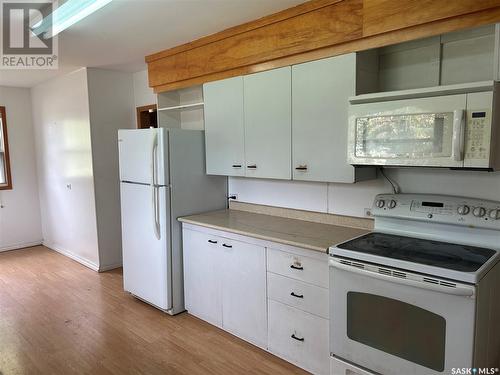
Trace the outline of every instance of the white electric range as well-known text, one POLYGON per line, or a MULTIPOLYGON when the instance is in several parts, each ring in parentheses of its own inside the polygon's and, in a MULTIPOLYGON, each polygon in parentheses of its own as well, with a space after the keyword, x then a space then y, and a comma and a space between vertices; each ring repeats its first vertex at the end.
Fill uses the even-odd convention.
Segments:
POLYGON ((460 369, 485 368, 494 374, 500 362, 500 203, 470 198, 434 195, 400 194, 384 194, 376 197, 371 211, 375 219, 375 231, 330 248, 330 314, 331 318, 330 341, 333 375, 380 373, 386 375, 451 374, 460 369))

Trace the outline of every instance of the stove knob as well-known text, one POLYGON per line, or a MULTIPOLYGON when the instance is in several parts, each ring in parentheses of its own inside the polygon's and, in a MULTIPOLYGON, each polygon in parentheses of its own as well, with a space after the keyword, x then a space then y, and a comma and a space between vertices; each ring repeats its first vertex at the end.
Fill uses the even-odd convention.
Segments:
POLYGON ((377 200, 376 202, 376 206, 379 208, 383 208, 385 205, 385 201, 383 200, 377 200))
POLYGON ((500 209, 494 209, 489 211, 489 217, 494 220, 496 220, 500 219, 500 209))
POLYGON ((396 207, 397 203, 395 200, 390 200, 392 201, 389 201, 388 205, 389 209, 392 209, 396 207))
POLYGON ((470 211, 470 207, 466 205, 461 205, 463 206, 459 206, 457 210, 458 214, 463 215, 467 215, 470 211))
POLYGON ((482 207, 475 207, 473 211, 473 215, 477 217, 481 217, 485 216, 486 212, 486 209, 482 207))

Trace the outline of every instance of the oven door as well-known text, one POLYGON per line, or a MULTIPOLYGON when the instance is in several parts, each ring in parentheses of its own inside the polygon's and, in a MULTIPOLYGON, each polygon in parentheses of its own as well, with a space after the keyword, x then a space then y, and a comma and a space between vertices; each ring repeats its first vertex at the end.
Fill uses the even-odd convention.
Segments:
POLYGON ((349 124, 349 163, 356 165, 420 166, 441 167, 464 167, 464 151, 466 94, 429 98, 424 98, 351 105, 349 124))
POLYGON ((472 366, 475 311, 475 287, 468 285, 455 283, 391 269, 332 257, 330 263, 331 320, 330 341, 332 355, 385 375, 450 374, 452 368, 467 368, 472 366))

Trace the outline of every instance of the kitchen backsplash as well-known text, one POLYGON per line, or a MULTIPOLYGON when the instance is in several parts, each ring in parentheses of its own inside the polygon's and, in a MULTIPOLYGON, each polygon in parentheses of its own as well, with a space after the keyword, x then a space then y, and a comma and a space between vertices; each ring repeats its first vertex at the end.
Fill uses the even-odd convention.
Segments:
MULTIPOLYGON (((378 179, 352 184, 342 184, 256 179, 229 177, 229 193, 237 195, 237 200, 243 202, 311 211, 358 217, 365 217, 365 208, 370 208, 376 194, 391 192, 391 185, 379 174, 378 179)), ((385 169, 387 175, 398 183, 403 193, 421 193, 442 194, 471 197, 500 201, 500 172, 455 171, 444 169, 401 169, 385 169)))

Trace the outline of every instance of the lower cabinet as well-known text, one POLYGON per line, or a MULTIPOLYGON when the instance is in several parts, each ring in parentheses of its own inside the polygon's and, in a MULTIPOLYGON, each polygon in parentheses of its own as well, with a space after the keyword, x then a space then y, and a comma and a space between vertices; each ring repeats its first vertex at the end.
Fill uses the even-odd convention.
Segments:
POLYGON ((194 230, 184 229, 183 234, 184 268, 184 285, 186 309, 192 314, 262 348, 267 348, 266 258, 264 247, 233 240, 200 232, 194 230))
POLYGON ((185 304, 189 313, 223 329, 292 363, 314 374, 325 375, 329 373, 329 322, 328 255, 324 254, 224 232, 184 223, 183 234, 185 304))
POLYGON ((267 348, 266 275, 266 261, 265 248, 251 244, 222 238, 222 253, 223 259, 221 263, 222 267, 219 271, 222 279, 222 310, 223 328, 243 339, 263 348, 267 348))
POLYGON ((222 327, 222 300, 220 270, 221 268, 220 260, 221 256, 219 247, 220 239, 214 236, 209 236, 204 233, 190 230, 183 230, 183 251, 185 306, 190 313, 206 321, 219 327, 222 327))

